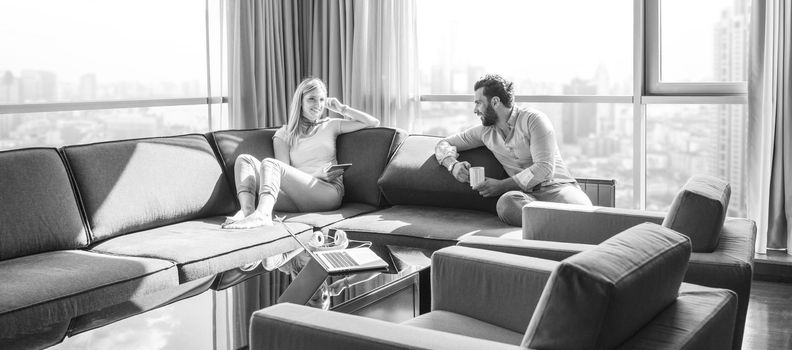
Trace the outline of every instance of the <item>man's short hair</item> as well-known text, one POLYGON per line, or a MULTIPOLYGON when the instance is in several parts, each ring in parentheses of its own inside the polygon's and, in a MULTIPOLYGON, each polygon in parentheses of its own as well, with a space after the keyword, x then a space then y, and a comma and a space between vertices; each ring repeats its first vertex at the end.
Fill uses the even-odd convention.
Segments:
POLYGON ((513 89, 513 83, 507 80, 501 76, 496 74, 487 74, 480 78, 474 85, 474 91, 483 88, 482 92, 489 102, 494 97, 499 97, 500 101, 505 107, 510 108, 512 105, 514 96, 513 89))

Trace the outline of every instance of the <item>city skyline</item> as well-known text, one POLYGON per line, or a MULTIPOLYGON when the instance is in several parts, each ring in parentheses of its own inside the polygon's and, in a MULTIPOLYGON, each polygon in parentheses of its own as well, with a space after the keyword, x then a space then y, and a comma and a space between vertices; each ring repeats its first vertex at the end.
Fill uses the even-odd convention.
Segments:
MULTIPOLYGON (((732 184, 732 200, 729 215, 744 215, 745 122, 745 105, 647 105, 647 209, 663 210, 690 174, 700 172, 724 178, 732 184)), ((206 107, 186 106, 90 111, 37 113, 21 115, 3 115, 0 119, 0 149, 32 146, 56 146, 113 139, 208 131, 206 107)), ((617 179, 617 206, 631 207, 633 203, 633 112, 631 104, 589 103, 543 103, 530 105, 546 112, 555 127, 561 153, 575 176, 617 179)), ((43 69, 16 69, 0 66, 0 104, 37 103, 90 100, 162 98, 206 95, 204 78, 181 80, 117 80, 96 72, 85 72, 67 79, 58 71, 43 69)), ((554 80, 541 80, 541 75, 521 74, 514 77, 517 94, 598 95, 632 95, 632 65, 613 74, 612 65, 594 60, 568 74, 553 75, 554 80)), ((747 24, 745 13, 717 13, 717 20, 708 32, 713 44, 711 72, 715 79, 726 81, 743 79, 745 73, 744 51, 747 40, 744 29, 747 24)), ((432 56, 447 55, 433 64, 423 62, 420 91, 425 94, 472 94, 472 83, 482 74, 490 72, 488 66, 458 59, 461 51, 441 48, 432 51, 432 56)), ((415 133, 447 135, 479 123, 472 111, 473 102, 420 102, 420 117, 397 125, 415 133)), ((443 33, 457 35, 456 39, 444 40, 447 46, 465 45, 468 40, 458 26, 442 29, 443 33)), ((735 4, 744 6, 744 0, 736 0, 735 4)))
MULTIPOLYGON (((742 216, 746 215, 743 171, 745 164, 745 105, 647 105, 647 210, 666 210, 679 189, 691 175, 701 173, 720 177, 731 183, 732 191, 729 215, 742 216)), ((633 204, 632 134, 633 115, 632 104, 579 103, 543 104, 528 104, 541 110, 549 116, 555 128, 560 150, 574 176, 617 179, 616 206, 629 207, 633 204)), ((733 4, 743 11, 718 12, 711 16, 710 28, 702 35, 710 36, 710 58, 708 72, 690 78, 693 82, 708 74, 715 81, 744 81, 747 19, 744 9, 748 7, 744 0, 736 0, 733 4)), ((515 81, 515 94, 584 95, 631 95, 632 76, 611 77, 608 65, 597 64, 563 82, 537 81, 532 75, 505 76, 515 81)), ((492 72, 482 65, 451 64, 457 54, 453 51, 438 50, 448 56, 433 59, 446 64, 434 64, 429 70, 423 70, 421 92, 437 94, 472 94, 472 85, 482 74, 492 72)), ((447 135, 475 125, 479 121, 473 115, 471 102, 423 102, 421 106, 421 119, 414 122, 417 132, 439 135, 447 135)), ((450 47, 461 38, 443 38, 450 47)))

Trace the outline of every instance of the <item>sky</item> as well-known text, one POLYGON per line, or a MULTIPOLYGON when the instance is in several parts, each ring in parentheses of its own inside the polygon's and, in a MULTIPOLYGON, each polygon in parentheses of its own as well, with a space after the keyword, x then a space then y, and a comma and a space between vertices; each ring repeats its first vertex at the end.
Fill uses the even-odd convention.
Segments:
MULTIPOLYGON (((633 41, 633 0, 486 0, 418 0, 419 13, 420 59, 423 64, 447 64, 479 65, 491 70, 519 67, 518 72, 532 76, 535 80, 565 82, 575 77, 592 78, 597 66, 604 66, 616 80, 632 79, 633 41), (455 45, 464 48, 452 54, 449 61, 438 47, 448 46, 452 30, 456 38, 455 45)), ((735 0, 661 0, 664 15, 664 37, 675 43, 667 49, 665 59, 678 75, 695 77, 712 70, 712 48, 708 44, 713 40, 712 27, 721 15, 721 9, 731 7, 735 0)))
POLYGON ((75 81, 84 73, 95 73, 103 80, 123 80, 180 81, 206 76, 205 45, 204 2, 192 0, 146 0, 124 1, 76 0, 63 1, 53 0, 20 1, 0 0, 0 70, 18 71, 24 69, 47 70, 58 72, 60 79, 75 81))
MULTIPOLYGON (((166 0, 107 1, 93 0, 48 0, 28 1, 0 0, 0 70, 18 71, 28 69, 57 71, 61 80, 77 81, 82 74, 95 73, 103 80, 185 81, 205 75, 205 37, 194 33, 205 31, 203 2, 192 0, 166 0)), ((612 79, 629 81, 632 76, 632 34, 633 0, 417 0, 419 10, 420 62, 425 65, 438 64, 480 65, 489 70, 515 66, 514 74, 529 75, 540 81, 566 82, 575 77, 591 78, 597 66, 603 66, 612 74, 612 79)), ((673 15, 663 17, 664 37, 675 45, 667 47, 667 62, 680 76, 695 76, 711 71, 712 49, 707 43, 712 41, 712 27, 720 15, 720 9, 731 6, 735 0, 661 0, 663 8, 673 15)))

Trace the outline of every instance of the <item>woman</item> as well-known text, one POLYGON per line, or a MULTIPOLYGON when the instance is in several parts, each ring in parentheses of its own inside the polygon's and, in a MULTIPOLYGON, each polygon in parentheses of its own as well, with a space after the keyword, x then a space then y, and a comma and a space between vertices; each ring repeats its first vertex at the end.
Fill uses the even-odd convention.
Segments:
POLYGON ((336 155, 336 137, 341 134, 379 125, 379 121, 368 114, 345 105, 335 98, 328 98, 325 84, 318 78, 307 78, 300 83, 293 96, 287 124, 279 129, 273 137, 275 159, 269 158, 260 161, 250 155, 240 155, 235 162, 235 181, 241 210, 222 224, 223 228, 233 229, 250 228, 272 224, 272 209, 290 212, 307 212, 332 210, 340 206, 344 191, 342 177, 343 170, 328 171, 329 165, 337 164, 336 155), (325 117, 325 108, 342 115, 343 119, 325 117))

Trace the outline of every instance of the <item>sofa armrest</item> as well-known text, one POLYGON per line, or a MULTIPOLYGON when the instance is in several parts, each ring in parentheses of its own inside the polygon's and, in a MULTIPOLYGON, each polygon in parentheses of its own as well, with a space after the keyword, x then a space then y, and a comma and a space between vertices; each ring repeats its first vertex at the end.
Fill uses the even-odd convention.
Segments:
POLYGON ((524 333, 548 279, 559 262, 548 260, 458 246, 452 246, 437 251, 432 255, 431 275, 432 309, 448 311, 467 316, 520 333, 524 333))
POLYGON ((520 349, 520 347, 512 345, 443 332, 403 325, 357 316, 322 310, 294 304, 282 303, 255 312, 251 317, 249 346, 250 350, 274 349, 407 349, 520 349))
POLYGON ((646 222, 661 224, 666 213, 628 209, 601 207, 535 201, 523 207, 523 238, 528 239, 589 244, 598 244, 618 233, 633 226, 646 222))
POLYGON ((509 239, 496 237, 474 236, 470 236, 460 240, 457 245, 466 247, 496 251, 512 254, 556 261, 560 261, 585 250, 595 247, 595 245, 587 244, 547 241, 518 239, 509 239))

